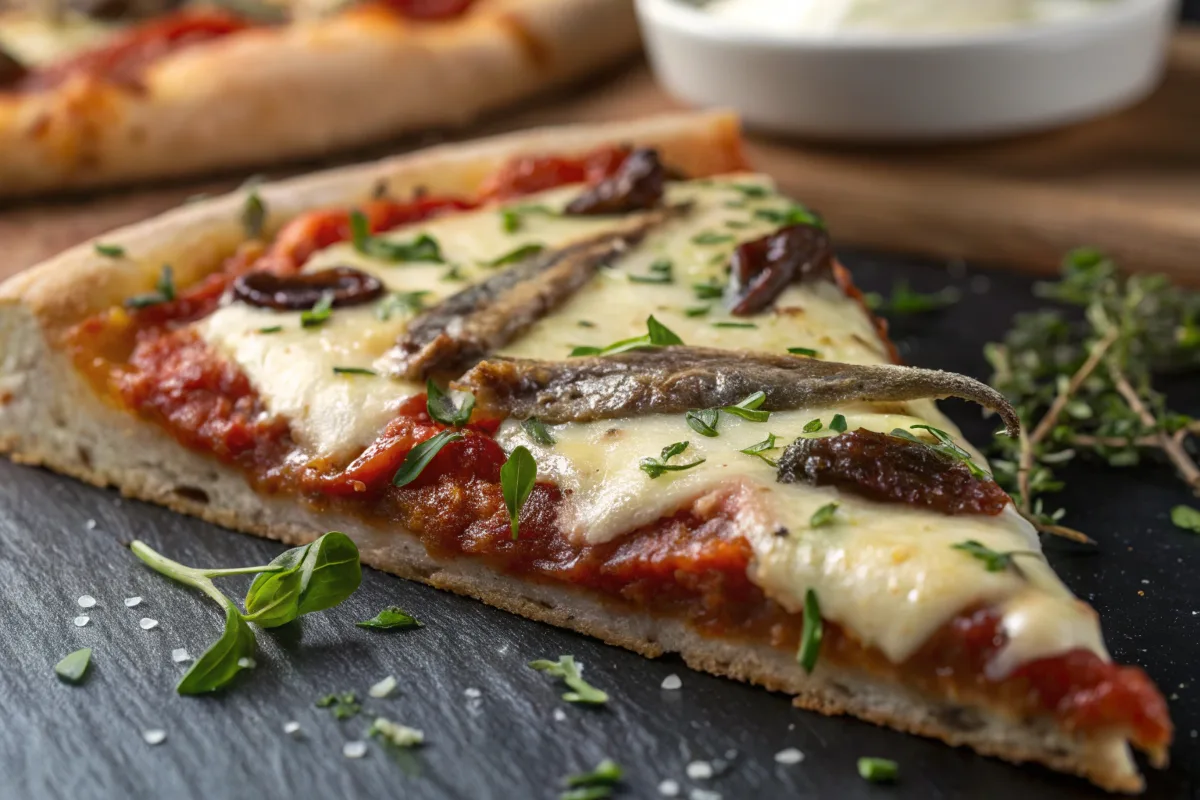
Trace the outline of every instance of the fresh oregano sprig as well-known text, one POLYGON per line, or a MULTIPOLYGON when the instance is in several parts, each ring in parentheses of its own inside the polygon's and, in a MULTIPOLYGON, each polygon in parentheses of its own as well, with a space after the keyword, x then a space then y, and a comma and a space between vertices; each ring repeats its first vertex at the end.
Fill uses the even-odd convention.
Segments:
POLYGON ((345 534, 331 531, 310 544, 288 550, 265 566, 222 569, 204 569, 189 567, 169 559, 138 540, 131 542, 130 551, 154 570, 174 580, 202 591, 224 609, 226 617, 224 633, 192 666, 176 685, 177 692, 186 695, 206 693, 223 688, 243 669, 251 666, 256 650, 256 640, 250 621, 267 628, 282 625, 302 615, 337 605, 351 595, 361 583, 361 567, 357 548, 345 534), (245 597, 245 613, 214 584, 214 578, 243 574, 258 574, 245 597))

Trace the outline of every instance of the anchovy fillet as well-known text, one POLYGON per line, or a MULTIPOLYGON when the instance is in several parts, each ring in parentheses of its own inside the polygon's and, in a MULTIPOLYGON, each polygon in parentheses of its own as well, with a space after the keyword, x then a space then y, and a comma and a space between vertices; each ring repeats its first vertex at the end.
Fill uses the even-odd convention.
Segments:
POLYGON ((494 350, 507 344, 565 301, 590 280, 599 268, 611 262, 653 228, 684 207, 652 211, 639 217, 624 230, 612 231, 556 250, 535 254, 494 275, 451 296, 415 319, 386 357, 386 371, 393 376, 421 380, 433 373, 458 373, 494 350))
POLYGON ((973 401, 1000 414, 1011 437, 1019 434, 1020 422, 1014 409, 999 392, 976 380, 951 372, 890 365, 859 365, 746 351, 673 346, 608 356, 552 361, 493 358, 478 364, 458 381, 455 387, 475 393, 477 408, 489 413, 524 419, 535 416, 550 424, 662 413, 680 413, 692 408, 711 408, 736 404, 756 391, 767 394, 762 409, 774 411, 866 401, 903 401, 957 397, 973 401))

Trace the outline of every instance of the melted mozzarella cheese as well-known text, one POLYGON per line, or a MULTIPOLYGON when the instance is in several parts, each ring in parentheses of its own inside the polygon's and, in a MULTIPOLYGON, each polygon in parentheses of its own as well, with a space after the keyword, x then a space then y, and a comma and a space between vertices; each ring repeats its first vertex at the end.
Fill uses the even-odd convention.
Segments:
MULTIPOLYGON (((727 498, 737 510, 735 525, 754 550, 751 578, 772 598, 797 613, 809 588, 816 590, 825 617, 839 623, 896 662, 910 656, 935 630, 964 609, 982 603, 1002 608, 1009 643, 990 667, 997 678, 1023 662, 1078 646, 1104 653, 1094 614, 1072 597, 1043 560, 1035 531, 1011 509, 999 516, 947 516, 898 504, 877 503, 832 489, 776 482, 776 470, 760 458, 738 452, 776 434, 780 452, 816 417, 827 425, 835 413, 845 414, 849 427, 886 431, 923 422, 958 434, 930 401, 776 411, 765 424, 721 414, 718 438, 703 437, 688 427, 682 414, 553 426, 554 446, 540 446, 514 421, 505 422, 496 438, 507 449, 524 444, 535 454, 540 476, 563 487, 565 499, 560 518, 565 533, 580 543, 606 542, 678 511, 727 498), (681 440, 690 445, 672 464, 704 459, 700 466, 651 479, 638 462, 681 440), (1020 568, 988 573, 981 562, 952 545, 974 539, 997 551, 1032 551, 1016 558, 1020 568), (833 524, 812 529, 812 513, 833 500, 840 504, 833 524)), ((764 314, 736 319, 724 313, 720 300, 698 299, 694 284, 725 283, 725 270, 734 246, 778 228, 778 212, 791 206, 762 177, 741 175, 669 186, 669 203, 690 203, 690 210, 658 228, 500 353, 520 357, 561 360, 577 345, 601 346, 643 334, 651 314, 691 345, 785 353, 788 347, 814 347, 823 358, 855 363, 884 363, 888 356, 862 307, 828 282, 794 284, 764 314), (670 263, 671 283, 644 282, 664 274, 661 264, 670 263)), ((403 399, 423 391, 423 386, 380 376, 334 375, 334 366, 375 366, 412 319, 411 312, 380 321, 373 307, 337 309, 324 327, 302 328, 297 313, 270 312, 230 302, 198 326, 203 335, 242 367, 272 412, 288 418, 297 441, 313 455, 349 458, 374 439, 403 399)), ((378 275, 392 292, 422 292, 430 305, 495 272, 486 263, 527 243, 557 247, 613 228, 612 218, 568 218, 535 212, 523 214, 518 232, 506 232, 495 208, 436 219, 385 235, 391 241, 410 241, 421 233, 437 238, 447 264, 382 264, 340 243, 314 255, 306 271, 347 264, 378 275), (452 266, 462 281, 446 280, 452 266)), ((569 186, 518 203, 560 209, 579 189, 569 186)))
POLYGON ((118 28, 112 24, 96 21, 84 16, 71 14, 57 21, 25 13, 12 12, 0 16, 0 48, 12 54, 19 62, 28 67, 39 67, 64 59, 104 43, 118 28))

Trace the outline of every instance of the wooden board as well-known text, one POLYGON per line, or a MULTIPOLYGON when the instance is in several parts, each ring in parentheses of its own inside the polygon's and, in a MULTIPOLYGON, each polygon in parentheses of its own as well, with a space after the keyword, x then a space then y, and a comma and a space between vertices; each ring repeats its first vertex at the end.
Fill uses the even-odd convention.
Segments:
MULTIPOLYGON (((1176 36, 1166 82, 1150 99, 1127 111, 1061 131, 1002 142, 882 149, 803 144, 778 138, 751 136, 749 153, 756 166, 776 176, 787 191, 825 215, 840 245, 997 262, 1037 271, 1053 271, 1064 251, 1081 244, 1100 245, 1131 269, 1163 272, 1182 282, 1200 283, 1200 30, 1185 30, 1176 36)), ((222 181, 0 208, 0 277, 16 272, 78 241, 164 210, 199 192, 233 188, 243 176, 222 181)), ((483 135, 535 125, 628 118, 680 107, 657 89, 644 66, 638 65, 565 97, 544 101, 463 135, 483 135)), ((360 159, 413 148, 432 140, 426 137, 355 154, 360 159)))

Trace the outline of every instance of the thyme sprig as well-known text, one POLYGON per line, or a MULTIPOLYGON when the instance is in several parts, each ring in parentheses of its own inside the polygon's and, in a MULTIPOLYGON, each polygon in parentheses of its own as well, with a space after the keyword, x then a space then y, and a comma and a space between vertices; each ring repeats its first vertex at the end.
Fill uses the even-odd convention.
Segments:
POLYGON ((1193 491, 1200 495, 1200 471, 1194 454, 1200 421, 1167 408, 1165 397, 1152 385, 1156 375, 1200 368, 1200 293, 1181 290, 1159 275, 1122 275, 1113 260, 1092 248, 1074 250, 1064 258, 1062 280, 1035 285, 1036 295, 1083 309, 1082 320, 1067 308, 1049 308, 1018 316, 1003 341, 986 345, 985 354, 994 371, 990 382, 1013 402, 1028 432, 1015 441, 999 435, 994 438, 996 477, 1012 493, 1019 509, 1043 531, 1086 542, 1087 536, 1058 524, 1066 511, 1045 512, 1042 495, 1063 488, 1054 470, 1082 455, 1098 457, 1115 467, 1135 466, 1147 455, 1165 457, 1193 491))

